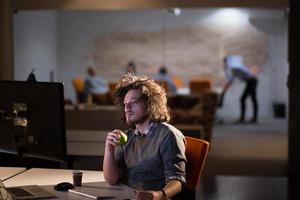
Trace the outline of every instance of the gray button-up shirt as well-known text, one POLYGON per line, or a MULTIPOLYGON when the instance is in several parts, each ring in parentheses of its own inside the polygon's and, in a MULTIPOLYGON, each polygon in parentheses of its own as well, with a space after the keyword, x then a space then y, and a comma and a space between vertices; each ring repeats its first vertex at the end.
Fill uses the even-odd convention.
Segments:
POLYGON ((128 136, 128 141, 126 145, 115 147, 115 157, 119 167, 122 178, 121 177, 121 182, 127 184, 131 187, 147 190, 158 190, 164 187, 167 182, 174 179, 178 180, 183 184, 186 182, 185 177, 185 169, 186 161, 185 152, 186 142, 182 133, 174 127, 166 123, 151 123, 145 134, 138 136, 136 130, 130 129, 126 132, 128 136))

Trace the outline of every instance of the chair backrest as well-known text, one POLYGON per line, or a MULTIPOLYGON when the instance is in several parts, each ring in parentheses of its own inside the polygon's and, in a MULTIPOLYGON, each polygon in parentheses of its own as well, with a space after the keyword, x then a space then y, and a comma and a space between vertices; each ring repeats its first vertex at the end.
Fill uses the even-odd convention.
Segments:
POLYGON ((117 84, 118 86, 118 82, 116 81, 112 81, 108 83, 109 90, 107 94, 107 104, 109 105, 113 105, 114 103, 115 98, 114 96, 116 89, 117 84))
POLYGON ((186 167, 186 179, 187 181, 186 188, 191 189, 196 189, 198 182, 200 176, 206 160, 209 148, 209 142, 208 142, 204 140, 185 136, 187 144, 186 151, 187 164, 186 167))
POLYGON ((74 78, 73 80, 72 78, 72 83, 74 88, 76 92, 82 92, 84 88, 84 80, 83 80, 80 78, 74 78))
POLYGON ((108 83, 109 91, 113 93, 115 92, 116 88, 116 87, 118 84, 118 82, 114 81, 112 81, 108 83))
POLYGON ((191 80, 190 80, 189 84, 190 90, 191 93, 195 93, 197 94, 202 93, 208 91, 210 91, 212 86, 211 80, 207 78, 196 78, 191 80))
POLYGON ((172 76, 172 80, 174 83, 177 89, 183 87, 184 86, 183 81, 180 77, 176 76, 172 76))
POLYGON ((84 84, 84 80, 80 79, 82 78, 76 77, 78 78, 73 78, 72 80, 72 84, 74 88, 76 95, 77 103, 79 103, 83 102, 83 96, 84 84))

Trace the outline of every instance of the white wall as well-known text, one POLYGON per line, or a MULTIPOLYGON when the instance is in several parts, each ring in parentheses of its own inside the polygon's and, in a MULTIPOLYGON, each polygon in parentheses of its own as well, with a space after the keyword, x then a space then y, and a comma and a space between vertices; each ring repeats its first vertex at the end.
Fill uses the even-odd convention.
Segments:
MULTIPOLYGON (((36 68, 36 74, 38 79, 48 81, 50 71, 55 70, 56 80, 65 82, 65 96, 74 100, 75 96, 73 88, 71 84, 71 79, 77 76, 84 77, 87 64, 96 64, 88 57, 89 51, 92 47, 92 41, 99 35, 105 36, 115 32, 126 31, 156 31, 161 29, 163 25, 162 19, 165 17, 167 28, 191 25, 199 25, 207 23, 212 23, 211 15, 217 10, 213 9, 194 9, 189 11, 184 11, 182 16, 178 17, 172 17, 168 15, 163 15, 160 10, 138 11, 88 12, 62 11, 64 12, 20 12, 15 17, 15 37, 16 73, 15 78, 18 80, 24 80, 34 65, 36 68)), ((268 43, 269 59, 261 66, 261 72, 259 75, 258 98, 260 107, 259 116, 264 118, 273 116, 272 105, 273 102, 281 101, 288 105, 288 94, 286 84, 288 71, 287 56, 287 19, 283 10, 266 10, 260 9, 258 10, 243 10, 249 14, 251 24, 268 37, 268 43)), ((244 87, 242 83, 237 82, 228 92, 224 108, 218 110, 218 115, 224 118, 237 118, 239 114, 239 98, 241 90, 244 87)), ((124 60, 124 64, 119 66, 122 71, 124 66, 128 60, 124 60)))
POLYGON ((57 74, 57 27, 56 12, 48 11, 36 11, 34 12, 17 12, 14 16, 14 48, 15 60, 14 58, 15 66, 15 80, 26 80, 29 74, 34 67, 35 70, 34 72, 38 81, 51 81, 50 73, 53 73, 53 79, 56 80, 57 74))
MULTIPOLYGON (((288 94, 287 81, 289 70, 289 66, 287 61, 288 35, 287 24, 288 20, 284 11, 280 11, 264 10, 264 13, 258 10, 250 13, 250 22, 260 31, 268 35, 268 41, 269 58, 267 61, 262 67, 258 76, 259 80, 258 89, 259 115, 260 118, 267 118, 273 116, 273 103, 284 103, 286 106, 286 113, 288 110, 288 94)), ((236 118, 239 114, 239 110, 236 109, 240 94, 243 88, 243 85, 235 85, 229 92, 231 93, 226 96, 227 102, 225 106, 221 110, 217 111, 221 118, 236 118)), ((247 115, 251 115, 252 108, 249 99, 247 105, 248 112, 247 115)), ((289 116, 287 112, 285 116, 289 116)))
MULTIPOLYGON (((71 84, 71 79, 77 76, 84 78, 86 74, 86 66, 89 64, 93 65, 95 64, 89 57, 90 50, 94 47, 92 43, 95 38, 100 35, 109 35, 112 33, 122 31, 137 31, 144 30, 153 31, 158 30, 162 27, 160 23, 161 17, 161 12, 156 10, 150 11, 122 11, 100 12, 73 12, 67 11, 63 12, 59 12, 58 17, 59 47, 58 53, 59 71, 59 80, 65 81, 65 85, 66 97, 70 98, 74 101, 75 97, 74 89, 71 84)), ((125 60, 120 66, 120 70, 125 70, 124 66, 129 60, 125 60)), ((125 55, 128 52, 124 52, 125 55)))

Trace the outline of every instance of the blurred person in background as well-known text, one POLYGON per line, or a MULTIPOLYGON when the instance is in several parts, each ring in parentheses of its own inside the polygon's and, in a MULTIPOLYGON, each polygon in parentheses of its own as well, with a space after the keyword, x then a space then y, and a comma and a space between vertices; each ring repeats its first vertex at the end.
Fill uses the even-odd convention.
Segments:
POLYGON ((87 97, 91 94, 104 94, 108 92, 108 84, 106 80, 101 77, 97 75, 95 68, 91 67, 88 67, 87 70, 87 76, 84 83, 83 96, 83 101, 85 102, 87 101, 87 97))
POLYGON ((136 74, 137 72, 136 66, 134 62, 132 61, 131 61, 127 63, 126 68, 126 73, 129 73, 136 74))
POLYGON ((169 76, 166 66, 162 65, 159 69, 158 73, 154 76, 154 80, 163 81, 165 81, 167 83, 168 89, 170 92, 175 94, 177 93, 177 89, 171 77, 169 76))
POLYGON ((240 117, 238 121, 236 122, 240 123, 244 123, 245 121, 246 105, 246 99, 250 96, 253 107, 253 115, 250 121, 248 122, 253 123, 257 123, 258 108, 257 95, 256 96, 257 91, 257 87, 258 81, 256 76, 244 65, 242 56, 238 55, 229 55, 224 58, 224 70, 227 82, 226 83, 223 88, 223 89, 219 103, 219 107, 222 107, 225 94, 229 87, 231 86, 235 79, 239 79, 245 83, 245 87, 240 98, 240 117))

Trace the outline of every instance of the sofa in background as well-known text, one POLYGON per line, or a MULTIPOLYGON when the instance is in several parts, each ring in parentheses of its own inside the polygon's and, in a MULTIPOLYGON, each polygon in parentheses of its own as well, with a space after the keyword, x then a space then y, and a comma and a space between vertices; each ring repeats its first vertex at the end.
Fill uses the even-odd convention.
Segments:
POLYGON ((212 136, 212 131, 214 123, 216 109, 217 107, 217 93, 212 91, 207 91, 200 94, 180 95, 168 95, 168 104, 171 110, 171 119, 170 123, 181 130, 184 135, 200 138, 205 140, 210 141, 212 136))
POLYGON ((212 80, 208 78, 194 78, 189 81, 189 82, 190 93, 193 94, 200 94, 206 92, 211 91, 212 85, 212 80))

